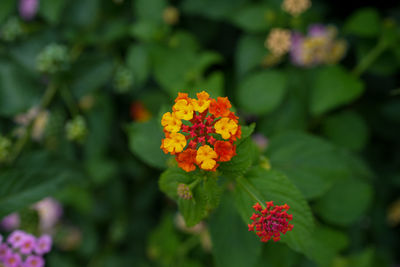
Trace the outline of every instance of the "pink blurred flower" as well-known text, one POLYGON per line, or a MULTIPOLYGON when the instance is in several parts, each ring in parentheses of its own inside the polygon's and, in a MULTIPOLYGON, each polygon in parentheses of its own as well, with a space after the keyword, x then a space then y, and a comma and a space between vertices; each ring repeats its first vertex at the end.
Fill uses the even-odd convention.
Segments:
POLYGON ((0 245, 2 243, 3 237, 0 233, 0 245))
POLYGON ((22 243, 24 240, 26 233, 20 230, 15 230, 17 231, 12 232, 9 236, 7 240, 7 241, 13 248, 17 248, 21 247, 22 243))
POLYGON ((19 213, 12 213, 2 219, 0 223, 0 227, 4 230, 7 231, 11 231, 17 229, 20 225, 20 218, 18 214, 19 213))
POLYGON ((35 249, 36 245, 36 239, 33 235, 29 234, 25 234, 25 235, 22 242, 21 241, 20 250, 21 253, 26 255, 31 254, 34 249, 35 249))
POLYGON ((55 198, 48 197, 35 204, 34 208, 38 211, 40 223, 40 227, 43 232, 51 232, 51 230, 59 220, 61 217, 63 213, 63 209, 61 203, 54 199, 55 198))
POLYGON ((39 256, 31 255, 29 256, 28 256, 23 265, 23 267, 43 267, 45 263, 43 258, 39 256))
POLYGON ((30 20, 34 18, 38 10, 39 4, 39 0, 20 0, 19 3, 19 11, 21 18, 23 18, 25 20, 30 20))
POLYGON ((42 255, 47 253, 50 252, 52 244, 52 239, 50 235, 44 235, 37 239, 37 240, 35 248, 35 253, 39 255, 42 255))
POLYGON ((6 267, 20 267, 21 263, 22 263, 21 256, 19 254, 15 253, 9 253, 4 260, 4 263, 6 267))
POLYGON ((6 243, 4 243, 0 245, 0 261, 1 261, 5 260, 8 255, 12 252, 11 250, 6 243))

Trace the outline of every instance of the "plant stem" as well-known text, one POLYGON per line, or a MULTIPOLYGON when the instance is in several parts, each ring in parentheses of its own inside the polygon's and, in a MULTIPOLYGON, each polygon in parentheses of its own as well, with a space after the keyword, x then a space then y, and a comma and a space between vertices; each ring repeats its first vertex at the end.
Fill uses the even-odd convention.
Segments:
POLYGON ((358 77, 359 76, 366 71, 375 60, 386 50, 387 46, 387 42, 383 39, 381 39, 373 49, 369 51, 369 53, 364 57, 362 59, 354 69, 353 74, 358 77))
POLYGON ((79 110, 77 106, 74 101, 73 97, 67 86, 65 86, 61 88, 61 95, 72 117, 77 117, 75 116, 79 115, 79 110))
POLYGON ((256 190, 253 190, 253 186, 243 177, 240 177, 236 179, 238 185, 242 187, 249 195, 249 196, 261 205, 263 209, 265 209, 265 205, 264 205, 263 201, 261 201, 253 192, 256 190))
MULTIPOLYGON (((13 163, 22 151, 27 142, 31 139, 30 138, 33 126, 34 120, 32 120, 26 128, 26 129, 23 136, 18 140, 16 144, 12 154, 10 156, 9 161, 8 159, 9 164, 13 163)), ((41 100, 39 107, 40 110, 44 109, 48 107, 57 91, 57 87, 54 83, 50 83, 47 88, 41 100)))
POLYGON ((197 177, 189 186, 190 190, 193 190, 201 181, 202 180, 201 177, 197 177))

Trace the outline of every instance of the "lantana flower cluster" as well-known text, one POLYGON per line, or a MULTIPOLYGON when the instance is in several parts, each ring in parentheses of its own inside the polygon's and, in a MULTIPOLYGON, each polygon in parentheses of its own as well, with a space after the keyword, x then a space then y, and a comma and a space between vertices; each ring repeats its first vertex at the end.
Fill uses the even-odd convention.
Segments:
POLYGON ((262 242, 267 242, 271 239, 275 241, 275 242, 280 240, 280 235, 292 230, 293 229, 293 225, 289 223, 292 220, 293 216, 287 213, 290 207, 286 204, 281 206, 273 204, 273 200, 269 202, 266 202, 266 208, 263 209, 261 205, 257 202, 253 207, 256 212, 249 218, 253 221, 250 225, 249 223, 248 226, 249 231, 254 231, 260 237, 262 242))
POLYGON ((241 128, 238 122, 238 117, 230 110, 231 104, 227 97, 218 97, 217 100, 211 98, 207 92, 197 93, 197 99, 189 98, 187 93, 179 93, 171 112, 165 113, 162 118, 161 123, 164 128, 165 137, 162 141, 161 148, 165 153, 169 153, 176 156, 179 167, 187 172, 194 171, 197 166, 204 170, 211 171, 215 171, 220 162, 230 161, 233 156, 236 155, 236 145, 234 142, 241 137, 241 128))
POLYGON ((21 230, 16 230, 9 235, 6 242, 3 242, 1 234, 0 237, 0 264, 2 264, 6 267, 42 267, 45 265, 45 261, 43 257, 46 253, 50 252, 52 244, 52 240, 51 236, 47 235, 42 235, 41 237, 37 238, 33 235, 25 232, 21 230))
POLYGON ((327 26, 319 24, 314 24, 309 27, 307 35, 305 36, 298 32, 294 32, 292 35, 291 46, 290 52, 292 63, 299 66, 313 66, 321 64, 332 64, 336 63, 342 59, 347 49, 347 44, 344 40, 336 39, 337 35, 337 29, 333 26, 327 26))

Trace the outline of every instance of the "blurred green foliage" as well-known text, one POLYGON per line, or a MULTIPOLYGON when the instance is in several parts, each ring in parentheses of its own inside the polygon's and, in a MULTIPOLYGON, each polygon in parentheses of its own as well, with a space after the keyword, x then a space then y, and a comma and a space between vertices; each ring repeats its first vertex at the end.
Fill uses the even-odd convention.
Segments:
POLYGON ((60 237, 71 236, 70 227, 81 234, 81 240, 71 247, 65 238, 48 256, 46 266, 54 267, 196 266, 358 266, 393 266, 400 263, 399 208, 388 210, 399 197, 400 179, 400 89, 397 74, 400 68, 400 7, 397 3, 372 7, 363 6, 338 12, 336 1, 312 0, 312 7, 300 16, 293 17, 281 9, 282 0, 70 0, 41 0, 35 18, 27 21, 18 10, 19 0, 2 0, 0 4, 0 217, 29 208, 33 203, 47 196, 54 196, 65 206, 64 229, 60 230, 60 237), (213 97, 229 96, 244 126, 242 138, 232 161, 221 164, 218 173, 208 174, 193 191, 193 200, 179 199, 176 189, 179 183, 189 184, 198 180, 197 173, 188 175, 176 166, 174 159, 164 154, 160 148, 162 136, 161 115, 170 108, 178 92, 186 92, 192 96, 204 89, 213 97), (346 40, 348 47, 344 60, 335 65, 322 65, 305 68, 293 66, 288 55, 273 65, 265 64, 271 53, 264 45, 270 29, 278 27, 305 33, 310 24, 336 25, 339 35, 346 40), (294 229, 283 237, 281 242, 262 244, 247 228, 253 202, 246 191, 251 191, 256 198, 290 205, 294 229), (253 131, 266 137, 269 143, 265 152, 250 138, 253 131), (178 222, 178 208, 187 225, 178 222), (48 116, 40 117, 41 112, 48 112, 48 116))

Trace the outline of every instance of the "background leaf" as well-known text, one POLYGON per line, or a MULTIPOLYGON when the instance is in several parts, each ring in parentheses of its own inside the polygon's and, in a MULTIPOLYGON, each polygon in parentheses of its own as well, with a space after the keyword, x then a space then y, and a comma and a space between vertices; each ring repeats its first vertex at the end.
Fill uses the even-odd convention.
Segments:
POLYGON ((342 160, 339 150, 329 143, 317 137, 303 133, 292 132, 279 135, 275 137, 271 138, 267 153, 270 158, 272 168, 284 172, 293 183, 299 188, 306 198, 314 198, 323 195, 335 182, 349 176, 349 171, 346 162, 342 160))
POLYGON ((42 152, 37 152, 21 157, 13 168, 3 169, 0 174, 0 203, 0 217, 2 217, 26 207, 31 204, 59 191, 66 183, 70 183, 75 180, 83 179, 82 175, 76 167, 77 166, 70 165, 65 161, 58 161, 50 155, 42 152))
POLYGON ((142 123, 133 123, 128 127, 129 145, 130 149, 136 156, 150 165, 157 168, 162 169, 166 168, 166 161, 168 157, 160 148, 161 144, 161 141, 164 137, 161 126, 160 122, 155 119, 150 120, 150 121, 142 123))
POLYGON ((339 181, 322 197, 317 202, 315 208, 319 215, 326 221, 330 223, 342 226, 345 226, 353 223, 361 217, 366 211, 371 202, 372 196, 373 195, 371 186, 367 183, 353 178, 351 179, 346 179, 339 181))
POLYGON ((212 242, 213 242, 213 253, 216 266, 230 266, 235 267, 248 266, 250 267, 255 265, 261 252, 261 243, 257 238, 255 234, 248 232, 246 224, 241 220, 240 216, 235 209, 234 203, 234 199, 231 193, 227 193, 222 197, 220 208, 211 216, 209 224, 212 242))
POLYGON ((348 103, 354 100, 360 96, 364 90, 364 86, 360 80, 353 76, 340 66, 331 66, 329 67, 325 67, 320 70, 315 79, 311 96, 310 110, 313 115, 320 115, 335 108, 348 103))
POLYGON ((274 110, 280 104, 283 99, 286 89, 287 82, 285 74, 283 72, 268 70, 270 71, 263 71, 252 74, 244 79, 239 85, 237 92, 237 98, 240 106, 247 111, 258 115, 265 114, 274 110))
POLYGON ((359 9, 349 17, 345 24, 344 29, 346 32, 357 35, 363 37, 373 37, 379 34, 381 29, 381 22, 379 14, 376 9, 372 8, 363 8, 359 9))

